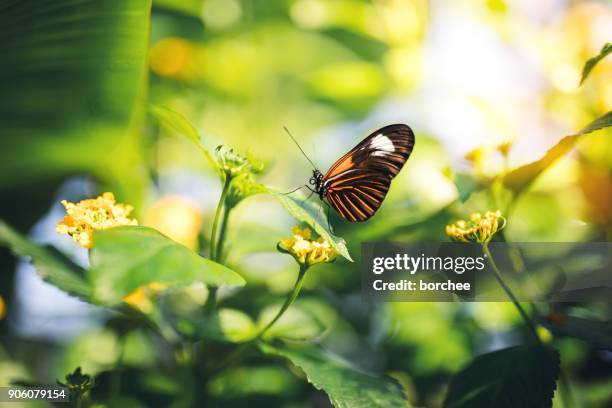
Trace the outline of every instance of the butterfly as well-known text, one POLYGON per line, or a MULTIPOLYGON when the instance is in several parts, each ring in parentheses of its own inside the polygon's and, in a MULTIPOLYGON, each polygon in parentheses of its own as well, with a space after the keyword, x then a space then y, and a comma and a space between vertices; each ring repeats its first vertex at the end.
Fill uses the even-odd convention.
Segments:
POLYGON ((334 163, 325 174, 315 168, 307 186, 312 192, 317 194, 321 200, 325 200, 345 219, 352 222, 363 222, 372 217, 380 207, 390 187, 391 181, 399 172, 409 157, 414 147, 415 137, 410 127, 404 124, 392 124, 384 127, 372 133, 334 163))

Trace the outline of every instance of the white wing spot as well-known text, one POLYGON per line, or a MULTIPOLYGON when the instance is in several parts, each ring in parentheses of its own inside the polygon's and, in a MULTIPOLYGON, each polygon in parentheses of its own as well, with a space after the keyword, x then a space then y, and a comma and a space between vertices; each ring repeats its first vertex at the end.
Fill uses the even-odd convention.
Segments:
POLYGON ((372 153, 373 156, 384 156, 387 154, 395 151, 394 145, 391 139, 381 133, 373 138, 370 143, 370 148, 377 150, 372 153))

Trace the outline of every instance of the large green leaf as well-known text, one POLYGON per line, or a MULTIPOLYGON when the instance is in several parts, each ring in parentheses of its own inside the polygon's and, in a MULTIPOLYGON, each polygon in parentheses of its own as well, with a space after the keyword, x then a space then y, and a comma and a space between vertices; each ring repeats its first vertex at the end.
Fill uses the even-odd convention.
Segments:
POLYGON ((285 358, 304 371, 308 380, 316 388, 325 392, 329 397, 333 405, 337 408, 397 408, 410 406, 400 387, 393 379, 369 374, 357 369, 338 357, 330 354, 318 348, 309 345, 288 347, 289 346, 275 346, 262 343, 258 346, 264 353, 285 358))
POLYGON ((448 408, 495 407, 520 408, 530 407, 537 408, 552 407, 552 401, 559 372, 559 354, 555 349, 542 345, 530 345, 513 347, 482 355, 474 359, 460 372, 452 378, 444 406, 448 408))
POLYGON ((504 178, 504 184, 517 195, 523 191, 542 173, 557 160, 570 151, 581 136, 604 128, 612 126, 612 111, 592 122, 576 134, 564 137, 541 158, 534 162, 522 166, 508 173, 504 178))
POLYGON ((168 10, 172 12, 177 12, 194 18, 201 19, 202 17, 202 11, 204 0, 154 0, 154 7, 168 10))
POLYGON ((72 262, 65 256, 54 248, 50 247, 45 247, 37 245, 28 240, 4 222, 0 220, 0 245, 4 245, 10 248, 17 255, 30 257, 39 275, 46 281, 54 285, 64 291, 83 300, 89 300, 91 292, 90 288, 83 278, 85 273, 82 268, 72 262))
POLYGON ((584 65, 581 79, 580 84, 582 84, 586 79, 597 64, 600 61, 604 58, 609 54, 612 53, 612 43, 606 43, 601 49, 600 53, 586 61, 585 65, 584 65))
POLYGON ((336 251, 345 258, 352 262, 353 260, 350 255, 347 248, 346 243, 343 238, 336 236, 331 232, 328 226, 324 226, 323 223, 327 224, 327 218, 324 214, 324 209, 322 208, 319 210, 307 200, 302 197, 297 198, 291 195, 287 195, 270 188, 268 190, 294 218, 309 225, 317 234, 329 242, 336 251))
POLYGON ((136 226, 127 226, 94 232, 94 246, 90 253, 91 267, 87 274, 93 289, 94 301, 109 304, 119 303, 123 297, 139 287, 152 282, 156 282, 172 285, 180 285, 200 281, 208 286, 217 287, 223 284, 241 286, 245 284, 244 279, 234 271, 222 265, 202 257, 188 248, 166 237, 154 229, 136 226))
POLYGON ((142 102, 147 81, 147 52, 149 36, 150 0, 109 0, 103 1, 61 0, 4 1, 0 7, 0 53, 2 60, 0 67, 0 125, 3 135, 3 147, 0 151, 0 187, 72 172, 90 171, 102 178, 127 186, 132 176, 137 177, 134 164, 138 161, 138 139, 136 131, 140 129, 142 114, 142 102))

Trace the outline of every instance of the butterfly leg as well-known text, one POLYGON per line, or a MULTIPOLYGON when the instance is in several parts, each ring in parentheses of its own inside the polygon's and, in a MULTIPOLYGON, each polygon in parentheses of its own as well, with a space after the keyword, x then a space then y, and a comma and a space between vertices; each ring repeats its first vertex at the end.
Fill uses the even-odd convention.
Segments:
POLYGON ((305 185, 304 185, 302 186, 301 186, 297 188, 286 193, 280 193, 283 195, 289 195, 299 190, 300 190, 305 187, 309 187, 305 185))
POLYGON ((317 211, 316 217, 315 220, 318 224, 319 222, 319 216, 321 216, 321 212, 323 205, 323 200, 320 201, 322 201, 317 211))
MULTIPOLYGON (((311 193, 303 200, 300 202, 300 206, 301 206, 305 203, 304 202, 309 200, 312 195, 313 195, 315 191, 311 189, 311 193)), ((308 186, 303 186, 306 187, 308 188, 308 186)))
POLYGON ((322 201, 326 206, 326 217, 328 226, 328 230, 333 234, 333 230, 331 225, 330 223, 329 212, 330 206, 326 201, 322 200, 322 201))

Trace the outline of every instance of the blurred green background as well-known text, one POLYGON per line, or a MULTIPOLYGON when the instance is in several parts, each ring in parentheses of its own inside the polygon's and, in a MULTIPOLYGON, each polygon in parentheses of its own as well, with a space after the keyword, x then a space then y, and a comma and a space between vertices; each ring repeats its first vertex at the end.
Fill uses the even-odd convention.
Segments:
MULTIPOLYGON (((417 146, 376 217, 364 224, 350 224, 332 215, 336 233, 345 238, 357 263, 341 261, 313 269, 306 280, 304 301, 334 322, 322 342, 367 369, 391 371, 409 393, 411 403, 440 407, 449 376, 476 355, 519 342, 518 317, 510 303, 432 304, 423 303, 363 304, 360 299, 359 244, 370 241, 445 241, 444 225, 473 211, 508 210, 490 180, 512 169, 540 158, 565 135, 572 134, 612 109, 612 58, 603 59, 580 87, 581 66, 612 38, 612 7, 608 1, 450 0, 335 0, 213 0, 103 1, 0 1, 0 135, 0 217, 38 242, 50 243, 86 263, 86 253, 53 229, 62 216, 61 199, 76 200, 113 190, 120 201, 132 204, 141 224, 153 226, 194 249, 205 243, 221 188, 214 171, 196 148, 148 114, 150 104, 169 107, 189 120, 202 136, 202 144, 211 150, 222 143, 264 161, 266 169, 261 181, 287 192, 306 182, 312 169, 281 128, 286 125, 322 171, 375 128, 395 122, 408 123, 416 133, 417 146), (498 147, 504 143, 511 145, 506 157, 498 147)), ((0 386, 18 377, 51 383, 79 365, 92 374, 111 368, 118 352, 116 333, 108 327, 108 314, 67 297, 41 281, 26 262, 18 261, 5 249, 0 249, 0 386)), ((583 136, 572 152, 549 166, 511 206, 504 238, 510 241, 609 241, 612 236, 612 143, 609 129, 583 136)), ((287 236, 294 221, 270 195, 250 197, 232 213, 227 262, 249 282, 238 296, 227 295, 224 303, 255 315, 291 289, 295 267, 288 257, 275 252, 277 240, 287 236)), ((267 362, 232 372, 208 385, 222 406, 327 406, 326 398, 298 380, 286 367, 267 362)), ((555 338, 579 400, 590 407, 612 405, 612 355, 609 349, 571 339, 555 338)), ((176 384, 155 375, 157 364, 154 340, 136 331, 123 352, 128 366, 151 374, 137 379, 137 387, 171 390, 176 384)), ((611 320, 608 304, 567 305, 575 315, 611 320)))

